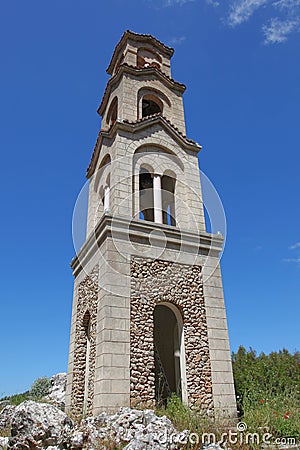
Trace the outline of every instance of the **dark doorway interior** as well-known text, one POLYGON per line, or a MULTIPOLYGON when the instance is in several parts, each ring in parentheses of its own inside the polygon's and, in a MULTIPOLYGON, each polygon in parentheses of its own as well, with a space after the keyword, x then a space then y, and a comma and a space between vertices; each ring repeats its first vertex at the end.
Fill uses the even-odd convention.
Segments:
POLYGON ((181 397, 181 385, 180 362, 180 349, 178 327, 177 319, 174 312, 168 306, 162 305, 156 305, 154 312, 154 334, 155 356, 155 392, 156 402, 159 404, 166 404, 168 398, 174 393, 181 397))

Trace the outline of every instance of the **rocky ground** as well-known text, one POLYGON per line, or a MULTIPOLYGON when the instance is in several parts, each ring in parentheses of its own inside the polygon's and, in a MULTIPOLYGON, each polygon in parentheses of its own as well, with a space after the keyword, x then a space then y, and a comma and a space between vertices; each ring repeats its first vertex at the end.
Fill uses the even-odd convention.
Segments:
POLYGON ((110 415, 104 413, 96 417, 89 417, 78 422, 73 420, 63 411, 66 379, 66 374, 57 374, 51 378, 51 387, 46 399, 48 403, 36 402, 31 400, 27 400, 17 406, 2 404, 0 415, 0 436, 8 433, 10 437, 0 437, 0 449, 15 450, 60 450, 64 449, 75 450, 87 449, 94 450, 123 448, 129 450, 140 450, 179 449, 187 441, 188 431, 180 433, 174 428, 170 420, 165 416, 159 417, 151 410, 138 410, 127 408, 122 408, 115 414, 110 415))
POLYGON ((104 413, 96 417, 89 417, 83 420, 79 424, 70 419, 65 413, 53 405, 45 403, 38 403, 28 400, 16 407, 6 406, 0 414, 0 428, 11 430, 9 438, 0 438, 0 447, 10 450, 34 450, 85 449, 94 450, 118 448, 123 448, 129 450, 144 450, 175 449, 180 448, 187 439, 188 431, 180 433, 174 428, 170 420, 165 417, 157 417, 153 410, 136 410, 128 408, 121 408, 116 414, 110 415, 104 413))

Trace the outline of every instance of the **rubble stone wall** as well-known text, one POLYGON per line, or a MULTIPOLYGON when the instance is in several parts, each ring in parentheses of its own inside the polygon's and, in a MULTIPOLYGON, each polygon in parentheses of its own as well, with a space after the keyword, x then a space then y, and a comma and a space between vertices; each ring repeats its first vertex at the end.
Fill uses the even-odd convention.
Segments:
POLYGON ((98 298, 98 277, 99 269, 97 265, 85 279, 78 285, 77 298, 77 305, 76 326, 75 337, 74 360, 74 369, 71 399, 71 410, 82 414, 84 405, 86 364, 87 339, 86 328, 87 324, 86 321, 88 316, 90 321, 89 332, 90 347, 89 360, 88 387, 88 391, 86 413, 92 413, 94 393, 94 381, 96 353, 96 326, 98 298))
POLYGON ((165 261, 133 257, 131 261, 131 319, 130 338, 131 404, 135 405, 140 403, 149 405, 155 401, 154 350, 153 334, 154 330, 154 308, 162 302, 169 302, 176 306, 181 313, 183 320, 186 367, 187 392, 189 405, 203 408, 207 411, 213 411, 212 381, 205 307, 200 266, 179 264, 165 261))

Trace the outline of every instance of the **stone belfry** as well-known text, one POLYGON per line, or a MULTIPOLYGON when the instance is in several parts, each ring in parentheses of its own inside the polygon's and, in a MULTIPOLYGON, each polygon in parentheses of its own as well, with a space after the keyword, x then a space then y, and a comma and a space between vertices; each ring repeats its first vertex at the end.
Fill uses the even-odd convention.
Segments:
POLYGON ((150 406, 157 402, 164 402, 174 392, 191 406, 201 408, 212 413, 235 415, 236 409, 227 326, 219 259, 223 241, 222 236, 206 232, 197 154, 202 147, 186 137, 182 96, 186 87, 172 78, 170 64, 173 50, 152 36, 126 31, 117 45, 107 70, 110 76, 98 112, 103 119, 87 174, 89 181, 89 194, 86 241, 72 262, 71 266, 75 277, 66 401, 67 410, 96 414, 102 411, 112 411, 121 406, 150 406))

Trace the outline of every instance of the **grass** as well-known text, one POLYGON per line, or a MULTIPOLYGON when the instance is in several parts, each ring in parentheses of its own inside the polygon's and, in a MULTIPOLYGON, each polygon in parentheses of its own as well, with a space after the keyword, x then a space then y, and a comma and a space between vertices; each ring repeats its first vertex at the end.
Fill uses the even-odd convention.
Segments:
POLYGON ((300 442, 300 406, 296 395, 291 394, 287 395, 282 394, 271 398, 266 397, 254 402, 245 397, 243 407, 244 411, 243 420, 247 424, 250 431, 254 431, 262 427, 266 429, 275 437, 295 437, 300 442))
MULTIPOLYGON (((296 395, 279 394, 264 398, 258 400, 256 395, 251 395, 249 391, 244 397, 242 404, 243 415, 238 420, 247 424, 247 430, 243 435, 243 441, 235 444, 231 442, 227 445, 233 449, 246 450, 261 449, 262 438, 267 433, 272 436, 270 443, 274 444, 275 438, 294 437, 299 443, 300 439, 300 409, 298 400, 296 395), (259 438, 259 442, 246 442, 246 432, 251 433, 256 433, 259 438)), ((220 442, 224 441, 223 433, 236 432, 237 420, 233 420, 229 421, 224 419, 208 417, 206 414, 198 410, 192 410, 182 403, 179 398, 174 395, 169 399, 166 407, 160 407, 155 409, 155 413, 159 416, 166 415, 172 422, 174 426, 178 431, 189 430, 193 435, 193 442, 188 442, 180 447, 185 450, 195 450, 201 448, 203 443, 211 443, 214 435, 215 442, 220 442)), ((112 441, 99 441, 99 449, 118 450, 123 448, 126 444, 118 444, 112 441)), ((22 401, 29 398, 29 392, 14 395, 10 399, 10 404, 18 404, 22 401)), ((9 436, 10 430, 0 430, 0 436, 9 436)), ((78 423, 82 420, 82 416, 73 416, 72 419, 78 423)), ((242 433, 238 433, 240 437, 242 433)))
POLYGON ((243 404, 244 415, 234 422, 219 418, 211 418, 197 410, 191 410, 186 406, 182 404, 181 400, 174 396, 170 398, 166 407, 161 407, 156 410, 157 415, 165 415, 170 419, 177 430, 180 431, 187 429, 194 433, 193 443, 188 442, 181 448, 195 450, 201 448, 202 443, 211 443, 214 438, 216 442, 224 442, 231 435, 233 440, 227 444, 230 448, 242 450, 259 449, 264 440, 273 445, 289 442, 293 444, 293 441, 286 441, 286 438, 294 438, 296 443, 300 442, 300 406, 295 395, 286 396, 282 395, 278 395, 270 399, 262 399, 258 402, 251 401, 246 397, 243 404), (247 429, 243 432, 237 432, 237 426, 238 422, 242 422, 247 425, 247 429), (233 441, 238 438, 238 443, 233 441), (237 433, 236 436, 231 433, 237 433))

